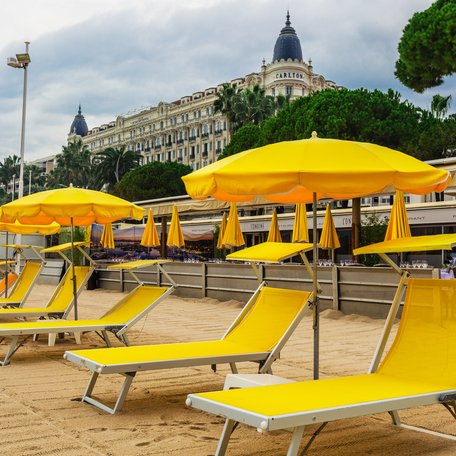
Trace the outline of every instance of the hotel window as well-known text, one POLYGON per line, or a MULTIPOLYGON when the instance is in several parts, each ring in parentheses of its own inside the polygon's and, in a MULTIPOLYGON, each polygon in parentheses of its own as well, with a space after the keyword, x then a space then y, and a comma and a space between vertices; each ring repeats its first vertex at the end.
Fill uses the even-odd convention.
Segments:
POLYGON ((293 90, 293 86, 287 85, 286 88, 286 95, 290 95, 291 97, 293 90))
POLYGON ((272 95, 274 98, 275 94, 275 88, 272 88, 272 95))

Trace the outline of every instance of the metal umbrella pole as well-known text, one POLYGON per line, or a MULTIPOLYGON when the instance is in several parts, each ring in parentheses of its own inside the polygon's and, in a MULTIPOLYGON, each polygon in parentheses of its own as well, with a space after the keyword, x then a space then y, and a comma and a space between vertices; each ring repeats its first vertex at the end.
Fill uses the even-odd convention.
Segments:
POLYGON ((72 279, 73 284, 74 306, 74 315, 76 321, 78 318, 77 295, 77 288, 75 272, 75 263, 74 240, 74 228, 73 217, 70 218, 71 224, 71 247, 72 279))
POLYGON ((318 285, 317 274, 318 252, 317 225, 317 196, 315 192, 313 192, 313 301, 312 303, 313 319, 314 347, 314 378, 316 381, 319 377, 319 310, 318 285))

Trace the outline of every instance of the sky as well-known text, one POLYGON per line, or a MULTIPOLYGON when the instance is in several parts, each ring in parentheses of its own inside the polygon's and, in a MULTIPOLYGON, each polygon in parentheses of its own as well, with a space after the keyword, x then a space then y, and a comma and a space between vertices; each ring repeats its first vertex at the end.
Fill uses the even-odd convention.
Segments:
POLYGON ((304 60, 311 58, 314 71, 346 88, 393 89, 418 106, 429 108, 433 94, 453 95, 454 101, 451 111, 456 112, 456 76, 447 78, 443 86, 417 94, 405 88, 394 76, 397 47, 404 27, 415 12, 425 10, 432 4, 432 0, 380 0, 373 2, 362 0, 321 0, 312 2, 300 0, 77 0, 16 0, 2 4, 2 26, 0 30, 0 58, 4 63, 0 65, 0 161, 7 156, 20 153, 20 141, 23 85, 23 71, 6 66, 6 58, 25 51, 24 41, 30 41, 28 78, 25 162, 60 153, 80 103, 89 129, 114 120, 117 116, 144 106, 152 106, 161 101, 170 102, 204 89, 259 70, 263 58, 270 63, 276 38, 284 25, 286 12, 289 7, 292 24, 300 39, 304 60))

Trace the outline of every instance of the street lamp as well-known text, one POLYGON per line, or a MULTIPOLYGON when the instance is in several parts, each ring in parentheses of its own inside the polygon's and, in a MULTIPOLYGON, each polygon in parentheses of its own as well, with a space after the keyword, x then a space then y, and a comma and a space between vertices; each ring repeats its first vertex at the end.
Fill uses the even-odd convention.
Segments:
POLYGON ((24 156, 25 134, 26 106, 27 84, 27 68, 31 61, 30 56, 28 52, 30 42, 26 41, 25 44, 26 46, 25 53, 16 54, 16 57, 11 57, 7 58, 7 65, 14 68, 23 69, 24 71, 23 95, 22 118, 21 136, 20 151, 20 168, 19 181, 18 198, 23 197, 24 191, 24 156))

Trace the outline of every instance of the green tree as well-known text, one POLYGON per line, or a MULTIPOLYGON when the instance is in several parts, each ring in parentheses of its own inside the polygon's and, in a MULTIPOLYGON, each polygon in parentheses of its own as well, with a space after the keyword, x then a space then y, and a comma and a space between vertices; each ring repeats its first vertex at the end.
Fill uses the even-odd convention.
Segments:
POLYGON ((276 104, 274 98, 265 94, 265 90, 258 85, 256 85, 252 88, 246 88, 239 93, 234 99, 233 105, 235 124, 238 129, 248 124, 259 124, 266 118, 270 117, 275 114, 276 108, 276 104))
POLYGON ((235 123, 235 118, 234 103, 239 93, 239 90, 235 84, 224 83, 221 90, 217 92, 216 96, 217 98, 214 102, 214 113, 220 112, 226 116, 227 124, 227 130, 229 136, 233 131, 233 127, 235 123))
POLYGON ((396 63, 395 76, 406 86, 419 93, 423 92, 425 89, 441 85, 444 77, 456 72, 456 0, 436 0, 427 10, 414 14, 404 29, 398 46, 399 58, 396 63))
MULTIPOLYGON (((17 183, 20 173, 20 158, 15 155, 11 156, 5 157, 2 163, 0 163, 0 181, 4 188, 5 192, 6 199, 11 200, 11 195, 7 195, 9 185, 12 185, 14 175, 17 183)), ((6 200, 3 201, 6 202, 6 200)))
POLYGON ((438 94, 433 96, 431 104, 431 111, 434 116, 439 119, 443 119, 447 116, 451 103, 452 98, 451 94, 445 97, 438 94))
POLYGON ((92 156, 90 151, 87 146, 83 144, 82 140, 78 139, 69 143, 65 146, 62 146, 62 152, 56 156, 56 166, 52 172, 48 175, 47 184, 47 188, 57 188, 63 186, 67 187, 71 184, 76 187, 87 188, 101 188, 100 184, 96 182, 92 164, 92 156))
POLYGON ((136 152, 129 150, 125 150, 125 146, 122 146, 118 148, 109 147, 96 155, 96 174, 100 182, 108 185, 111 191, 115 186, 127 172, 137 167, 139 163, 140 157, 136 152))
POLYGON ((134 169, 126 174, 115 187, 115 193, 119 196, 130 201, 136 201, 167 197, 185 194, 185 187, 181 178, 193 171, 189 166, 174 162, 154 162, 134 169))
MULTIPOLYGON (((386 233, 389 219, 386 217, 381 218, 376 214, 366 216, 362 223, 360 246, 370 245, 374 243, 382 242, 384 240, 386 233)), ((367 266, 372 266, 375 264, 380 262, 380 257, 376 254, 360 255, 360 261, 367 266)))
POLYGON ((237 131, 232 137, 231 141, 225 148, 223 152, 219 157, 219 160, 236 153, 242 151, 250 149, 256 147, 260 139, 261 131, 259 125, 250 124, 244 126, 237 131))
POLYGON ((30 187, 30 193, 35 193, 44 190, 46 182, 46 175, 42 172, 41 168, 36 165, 32 164, 25 165, 24 176, 25 181, 24 184, 24 193, 28 195, 28 190, 30 187))

